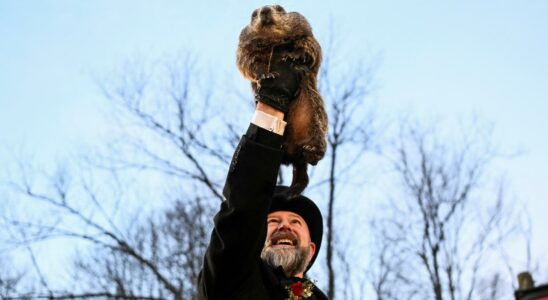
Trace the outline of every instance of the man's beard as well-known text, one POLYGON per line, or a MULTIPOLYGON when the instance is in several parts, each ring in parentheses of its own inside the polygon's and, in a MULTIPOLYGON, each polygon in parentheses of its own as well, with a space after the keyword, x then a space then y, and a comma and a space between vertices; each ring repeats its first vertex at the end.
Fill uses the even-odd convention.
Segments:
POLYGON ((286 275, 286 276, 290 277, 302 272, 304 272, 308 264, 307 259, 311 250, 307 247, 278 247, 274 248, 269 244, 264 247, 261 253, 261 257, 266 263, 275 268, 281 265, 286 275))

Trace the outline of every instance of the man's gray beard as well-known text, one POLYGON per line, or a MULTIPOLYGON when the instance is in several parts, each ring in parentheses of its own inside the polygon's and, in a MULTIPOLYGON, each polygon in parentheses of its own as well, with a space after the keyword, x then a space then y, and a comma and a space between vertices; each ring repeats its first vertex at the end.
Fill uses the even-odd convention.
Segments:
POLYGON ((287 277, 293 276, 301 272, 304 272, 307 266, 307 259, 310 251, 308 247, 284 248, 275 248, 269 245, 264 247, 261 253, 261 257, 266 263, 275 268, 281 265, 287 277))

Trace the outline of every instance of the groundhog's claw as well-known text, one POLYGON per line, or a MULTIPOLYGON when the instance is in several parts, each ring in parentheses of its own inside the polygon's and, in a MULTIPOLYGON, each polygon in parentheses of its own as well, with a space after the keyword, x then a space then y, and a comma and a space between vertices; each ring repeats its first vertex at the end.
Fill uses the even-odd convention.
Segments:
POLYGON ((308 163, 312 165, 316 165, 323 157, 325 153, 325 152, 320 150, 316 147, 311 145, 305 145, 302 147, 303 153, 303 155, 308 163))
POLYGON ((259 80, 268 79, 270 78, 271 79, 275 78, 279 76, 279 73, 277 72, 271 72, 262 74, 261 75, 259 80))
POLYGON ((291 53, 286 53, 284 57, 283 56, 282 61, 287 62, 285 61, 291 60, 291 62, 301 62, 299 61, 305 62, 305 57, 303 54, 291 53))

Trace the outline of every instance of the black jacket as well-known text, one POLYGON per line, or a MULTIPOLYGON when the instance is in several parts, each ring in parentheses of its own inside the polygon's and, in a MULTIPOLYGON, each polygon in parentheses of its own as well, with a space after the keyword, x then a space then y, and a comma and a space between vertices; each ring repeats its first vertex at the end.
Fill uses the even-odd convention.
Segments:
MULTIPOLYGON (((287 278, 280 267, 274 269, 263 262, 259 256, 266 240, 267 224, 267 216, 283 154, 281 150, 282 137, 251 124, 246 134, 242 138, 234 154, 223 192, 225 198, 214 220, 214 228, 211 235, 211 240, 204 258, 204 265, 199 277, 198 298, 210 300, 248 299, 253 300, 288 299, 287 288, 291 283, 302 280, 298 278, 287 278)), ((320 290, 314 287, 314 295, 308 299, 328 299, 320 290)))

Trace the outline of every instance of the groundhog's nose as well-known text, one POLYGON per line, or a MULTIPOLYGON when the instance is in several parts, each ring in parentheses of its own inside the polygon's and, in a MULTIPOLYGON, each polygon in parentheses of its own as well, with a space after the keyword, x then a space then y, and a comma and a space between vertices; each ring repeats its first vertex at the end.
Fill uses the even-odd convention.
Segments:
POLYGON ((271 16, 272 12, 272 8, 269 6, 266 6, 262 7, 260 12, 261 16, 271 16))
POLYGON ((261 8, 260 15, 261 22, 264 24, 269 24, 273 22, 272 15, 272 11, 271 7, 266 6, 266 7, 261 8))

